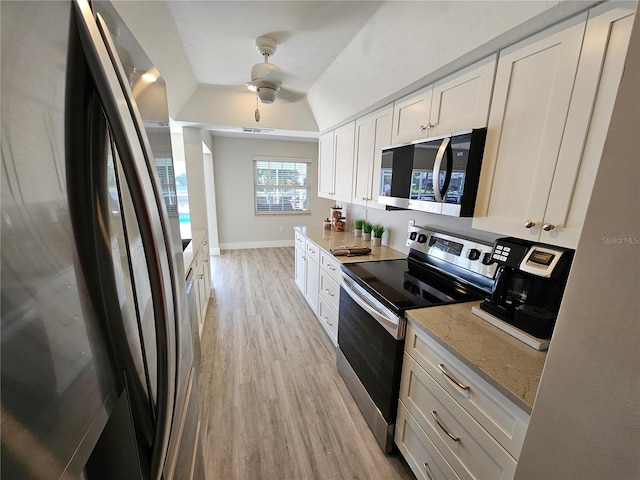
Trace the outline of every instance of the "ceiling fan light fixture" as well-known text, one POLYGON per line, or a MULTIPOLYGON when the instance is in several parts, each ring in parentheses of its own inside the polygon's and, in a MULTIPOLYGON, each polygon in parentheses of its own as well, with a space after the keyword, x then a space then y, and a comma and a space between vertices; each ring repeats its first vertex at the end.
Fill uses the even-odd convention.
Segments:
POLYGON ((270 104, 274 102, 277 97, 278 90, 273 88, 267 87, 258 87, 257 90, 257 95, 261 102, 266 104, 270 104))

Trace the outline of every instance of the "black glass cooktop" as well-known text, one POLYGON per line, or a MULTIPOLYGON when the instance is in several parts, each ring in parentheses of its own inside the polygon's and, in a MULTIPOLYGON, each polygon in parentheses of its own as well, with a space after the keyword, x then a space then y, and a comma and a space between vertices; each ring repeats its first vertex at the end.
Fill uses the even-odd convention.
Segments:
POLYGON ((346 264, 342 264, 342 270, 379 300, 398 314, 402 314, 404 310, 477 300, 482 299, 483 295, 469 288, 459 281, 433 269, 408 259, 400 259, 346 264))

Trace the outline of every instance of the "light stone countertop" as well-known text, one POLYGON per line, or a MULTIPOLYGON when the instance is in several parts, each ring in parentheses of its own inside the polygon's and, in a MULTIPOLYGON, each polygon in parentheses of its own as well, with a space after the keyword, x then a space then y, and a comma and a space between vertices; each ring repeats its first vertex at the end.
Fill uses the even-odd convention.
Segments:
POLYGON ((526 412, 531 413, 546 357, 546 351, 538 351, 511 336, 471 313, 471 306, 478 306, 481 301, 418 309, 406 311, 408 320, 425 332, 526 412))
POLYGON ((385 260, 406 259, 408 254, 396 250, 384 245, 380 246, 372 246, 370 241, 363 241, 362 237, 355 237, 352 231, 342 232, 336 232, 324 230, 320 227, 313 227, 297 226, 293 229, 302 234, 315 243, 321 248, 328 252, 333 248, 360 246, 371 248, 371 254, 367 255, 361 255, 349 257, 345 256, 336 256, 334 258, 342 263, 352 263, 370 261, 385 260))

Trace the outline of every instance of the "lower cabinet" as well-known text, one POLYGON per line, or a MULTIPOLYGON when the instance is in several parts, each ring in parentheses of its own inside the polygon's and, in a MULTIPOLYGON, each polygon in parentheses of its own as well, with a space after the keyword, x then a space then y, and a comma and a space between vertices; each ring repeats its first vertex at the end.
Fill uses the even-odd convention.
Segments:
POLYGON ((338 321, 340 286, 340 262, 336 260, 334 256, 324 250, 300 233, 296 231, 295 252, 295 282, 316 315, 319 322, 334 345, 337 345, 338 321))
POLYGON ((528 424, 529 415, 499 392, 425 333, 409 322, 407 330, 395 442, 417 477, 433 480, 454 478, 467 479, 483 478, 498 479, 510 479, 514 476, 517 462, 528 424))

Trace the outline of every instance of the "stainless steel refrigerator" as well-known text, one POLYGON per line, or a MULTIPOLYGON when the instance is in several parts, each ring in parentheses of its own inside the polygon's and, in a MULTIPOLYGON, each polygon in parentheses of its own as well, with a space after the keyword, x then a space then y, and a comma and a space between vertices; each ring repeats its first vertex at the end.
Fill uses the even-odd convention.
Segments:
POLYGON ((2 479, 50 478, 115 479, 204 478, 197 398, 198 345, 189 318, 173 176, 164 81, 109 3, 93 1, 4 1, 0 2, 1 30, 1 343, 1 475, 2 479))

